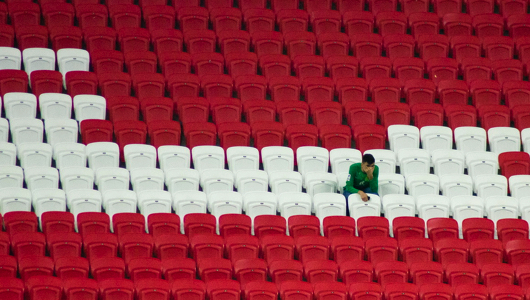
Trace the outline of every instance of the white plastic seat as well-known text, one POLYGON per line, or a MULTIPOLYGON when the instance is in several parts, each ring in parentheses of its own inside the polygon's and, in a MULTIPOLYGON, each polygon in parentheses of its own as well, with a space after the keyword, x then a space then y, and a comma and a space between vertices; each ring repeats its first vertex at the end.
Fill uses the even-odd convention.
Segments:
POLYGON ((393 219, 397 217, 408 216, 415 216, 416 209, 415 204, 415 200, 413 196, 409 195, 403 195, 394 194, 390 195, 385 195, 382 200, 382 205, 384 209, 384 216, 388 219, 390 226, 390 233, 392 237, 392 225, 393 219))
POLYGON ((25 143, 17 146, 18 157, 22 168, 37 167, 50 167, 52 159, 53 153, 53 149, 50 144, 42 143, 25 143))
POLYGON ((336 174, 343 173, 348 173, 351 165, 357 163, 362 163, 362 155, 360 151, 356 149, 348 148, 335 148, 330 151, 329 154, 332 173, 336 174))
POLYGON ((42 189, 35 193, 32 193, 32 202, 36 216, 40 219, 42 213, 52 211, 66 211, 66 195, 64 191, 60 189, 56 188, 50 189, 42 189))
POLYGON ((266 192, 268 191, 268 176, 267 172, 260 170, 241 170, 235 174, 235 186, 238 192, 244 195, 249 192, 259 191, 266 192))
POLYGON ((5 113, 7 119, 12 120, 22 118, 35 118, 37 110, 37 99, 35 95, 30 93, 18 92, 11 92, 5 94, 3 98, 5 113))
POLYGON ((519 211, 522 219, 528 222, 530 222, 530 196, 524 196, 518 199, 519 206, 519 211))
POLYGON ((374 156, 375 162, 379 169, 379 174, 387 173, 392 174, 396 173, 396 166, 397 164, 396 155, 393 151, 389 150, 381 149, 371 149, 364 152, 364 154, 370 154, 374 156))
POLYGON ((61 169, 60 174, 61 185, 63 190, 67 193, 74 190, 89 190, 93 189, 94 183, 94 172, 92 169, 84 167, 72 167, 61 169))
POLYGON ((56 58, 55 52, 51 49, 45 48, 28 48, 23 50, 22 55, 25 70, 29 76, 32 71, 39 70, 55 70, 56 58))
POLYGON ((463 174, 465 167, 465 158, 464 153, 458 150, 454 150, 450 149, 446 150, 439 149, 432 152, 432 160, 434 167, 434 174, 441 176, 455 174, 453 175, 463 174))
POLYGON ((14 119, 10 121, 10 127, 13 143, 18 146, 24 143, 43 143, 43 136, 44 128, 42 120, 38 119, 14 119))
POLYGON ((450 215, 450 198, 446 196, 438 195, 422 195, 415 198, 416 204, 416 208, 419 217, 423 219, 426 223, 430 218, 448 218, 450 215))
POLYGON ((350 217, 351 217, 357 220, 358 218, 366 216, 381 216, 381 198, 374 194, 367 194, 370 198, 368 201, 364 202, 359 194, 355 193, 356 194, 351 194, 348 198, 348 206, 350 213, 350 217))
POLYGON ((159 163, 162 170, 167 170, 175 168, 178 169, 186 169, 190 168, 191 156, 189 148, 182 146, 165 145, 158 147, 157 151, 159 163))
POLYGON ((530 153, 530 128, 526 128, 521 131, 521 138, 523 147, 523 151, 530 153))
POLYGON ((410 175, 417 174, 430 174, 430 156, 427 150, 419 149, 402 149, 398 154, 398 158, 400 165, 400 173, 406 177, 410 175))
POLYGON ((297 192, 301 192, 303 183, 302 176, 299 172, 293 171, 277 171, 269 174, 269 183, 272 192, 279 196, 284 193, 297 192))
POLYGON ((16 188, 12 187, 14 188, 3 189, 0 195, 0 212, 2 215, 13 211, 31 211, 32 194, 29 190, 21 188, 16 188))
POLYGON ((485 211, 488 219, 492 220, 494 224, 497 224, 497 221, 501 219, 505 219, 509 218, 516 219, 519 217, 519 204, 518 200, 514 197, 506 196, 491 196, 486 198, 485 199, 485 211))
POLYGON ((70 119, 72 111, 72 100, 71 96, 67 94, 55 93, 44 93, 39 96, 39 106, 41 119, 45 120, 52 119, 70 119))
POLYGON ((259 168, 260 157, 259 156, 259 150, 253 147, 239 146, 235 146, 233 147, 229 147, 226 151, 227 160, 229 169, 231 171, 235 174, 241 170, 258 170, 259 168))
POLYGON ((142 191, 151 190, 164 190, 164 174, 162 170, 155 168, 142 168, 140 169, 134 169, 130 171, 131 183, 134 191, 138 193, 142 191))
POLYGON ((0 169, 0 189, 13 188, 22 188, 24 181, 23 169, 18 166, 2 166, 0 169))
POLYGON ((329 166, 329 152, 326 148, 310 146, 302 146, 297 149, 296 154, 297 160, 298 170, 302 175, 303 179, 308 174, 312 172, 328 172, 329 166))
POLYGON ((498 174, 499 167, 498 158, 498 154, 492 152, 480 151, 475 152, 468 152, 466 155, 466 162, 468 173, 474 179, 477 175, 492 174, 490 175, 498 174))
POLYGON ((157 156, 156 149, 153 145, 139 144, 129 144, 124 147, 124 155, 127 169, 130 171, 134 169, 141 168, 156 168, 157 156))
POLYGON ((251 191, 243 194, 243 209, 246 215, 247 215, 253 220, 255 216, 264 215, 276 215, 278 203, 277 196, 271 192, 263 191, 251 191))
POLYGON ((473 181, 470 175, 461 174, 457 175, 453 174, 454 175, 445 175, 440 177, 440 189, 443 195, 446 196, 450 199, 455 196, 465 195, 469 195, 469 196, 473 194, 473 181))
POLYGON ((306 175, 305 180, 305 184, 307 192, 312 198, 315 195, 321 193, 335 193, 337 190, 337 186, 338 184, 336 175, 331 173, 319 172, 311 172, 306 175))
POLYGON ((516 128, 510 127, 493 127, 488 130, 488 138, 491 152, 500 153, 512 151, 521 151, 521 135, 520 131, 516 128))
POLYGON ((384 173, 379 175, 378 180, 378 193, 382 198, 386 195, 395 194, 405 194, 405 180, 404 176, 400 174, 390 173, 384 173))
POLYGON ((344 195, 333 193, 321 193, 315 195, 313 199, 313 209, 316 216, 320 219, 321 225, 324 219, 329 216, 346 216, 347 211, 346 204, 346 200, 344 195))
POLYGON ((97 186, 99 191, 103 193, 110 190, 129 190, 130 175, 128 170, 123 168, 111 167, 106 168, 100 168, 96 170, 95 175, 95 182, 97 186))
POLYGON ((234 178, 232 172, 228 170, 222 169, 212 169, 204 172, 200 173, 200 184, 204 192, 208 195, 213 192, 218 191, 233 191, 234 182, 234 178))
POLYGON ((24 169, 24 174, 27 188, 33 192, 42 189, 57 189, 59 186, 59 173, 57 169, 50 167, 32 167, 24 169))
POLYGON ((528 195, 530 195, 530 175, 512 175, 509 179, 509 187, 511 196, 516 198, 519 199, 528 195))
MULTIPOLYGON (((150 214, 157 213, 171 213, 172 199, 171 195, 169 192, 162 190, 158 190, 154 191, 143 191, 137 193, 138 199, 138 207, 141 214, 147 219, 150 214)), ((146 223, 146 231, 147 229, 147 221, 146 223)))
POLYGON ((0 70, 9 69, 20 70, 21 68, 22 55, 20 50, 18 48, 8 47, 0 47, 0 70))
POLYGON ((282 217, 287 219, 291 216, 296 215, 311 215, 312 203, 311 196, 306 193, 298 192, 286 192, 278 195, 278 212, 280 212, 282 217))
POLYGON ((406 182, 408 194, 416 198, 422 195, 438 195, 440 187, 439 177, 435 175, 431 174, 418 174, 414 175, 411 175, 406 178, 406 182))
POLYGON ((390 148, 393 152, 398 153, 402 149, 408 149, 412 148, 415 149, 419 148, 420 140, 420 133, 419 129, 415 126, 409 125, 390 125, 387 130, 387 132, 390 148))
POLYGON ((68 167, 86 167, 87 161, 87 156, 85 151, 86 145, 79 143, 62 143, 56 144, 53 148, 53 157, 55 161, 56 168, 60 170, 60 169, 68 167))
POLYGON ((49 119, 45 121, 45 129, 47 140, 47 142, 53 146, 60 143, 77 143, 78 139, 78 124, 75 120, 71 119, 49 119))
POLYGON ((216 191, 208 194, 208 208, 211 214, 215 216, 218 219, 221 215, 228 214, 242 214, 243 199, 241 194, 237 192, 231 191, 216 191))
POLYGON ((73 102, 74 110, 76 121, 80 122, 87 119, 98 119, 105 120, 106 116, 106 101, 104 97, 96 95, 84 95, 74 95, 73 102))
POLYGON ((102 206, 102 196, 100 192, 96 190, 88 189, 77 189, 77 190, 66 191, 67 205, 71 213, 76 217, 79 213, 86 212, 101 212, 102 206))
POLYGON ((126 190, 108 190, 104 191, 100 191, 102 195, 102 205, 106 212, 109 216, 111 220, 113 215, 117 213, 136 213, 137 209, 137 202, 138 202, 136 193, 134 191, 126 190))
POLYGON ((11 143, 4 142, 0 142, 0 166, 12 166, 16 165, 17 154, 17 150, 15 145, 11 143))
POLYGON ((90 57, 88 51, 81 49, 68 48, 64 48, 57 51, 57 60, 60 71, 64 77, 67 72, 72 71, 89 71, 90 63, 90 57))
MULTIPOLYGON (((0 118, 0 142, 8 142, 8 140, 10 128, 8 120, 4 118, 0 118)), ((1 109, 1 104, 0 107, 1 109)))
POLYGON ((423 126, 420 130, 420 136, 422 149, 424 149, 432 153, 432 151, 440 149, 452 149, 453 145, 453 133, 451 127, 439 126, 423 126))
POLYGON ((456 144, 456 148, 466 154, 473 151, 486 151, 487 141, 486 130, 480 127, 465 126, 455 128, 454 132, 454 136, 456 144))
POLYGON ((197 170, 202 173, 202 171, 207 170, 213 170, 224 169, 225 163, 225 153, 222 147, 216 146, 196 146, 191 150, 194 167, 197 170))
POLYGON ((484 198, 492 196, 506 196, 508 188, 508 182, 505 176, 499 175, 480 175, 474 178, 474 192, 480 197, 484 198))
POLYGON ((176 214, 180 216, 182 226, 181 227, 181 232, 184 233, 183 221, 186 214, 195 213, 206 213, 207 209, 207 202, 208 204, 206 193, 199 191, 179 191, 172 194, 173 202, 172 201, 173 208, 176 214))
POLYGON ((168 189, 171 194, 182 191, 199 191, 200 175, 199 171, 192 169, 169 169, 164 171, 165 175, 165 183, 168 189))
POLYGON ((86 146, 86 155, 88 159, 88 166, 94 170, 96 170, 101 167, 119 167, 119 147, 116 143, 108 142, 94 142, 96 143, 91 143, 86 146))
POLYGON ((288 147, 280 146, 268 146, 262 148, 261 152, 261 156, 263 164, 263 168, 269 175, 276 171, 294 171, 294 153, 292 149, 288 147))
POLYGON ((468 218, 484 218, 484 201, 481 197, 475 196, 456 196, 451 199, 451 209, 453 217, 458 223, 461 229, 462 221, 468 218))

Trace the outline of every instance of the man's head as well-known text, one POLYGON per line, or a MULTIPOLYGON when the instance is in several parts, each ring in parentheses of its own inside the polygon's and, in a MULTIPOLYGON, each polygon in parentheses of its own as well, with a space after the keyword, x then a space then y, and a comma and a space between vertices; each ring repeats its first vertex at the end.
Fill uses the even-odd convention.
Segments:
POLYGON ((369 169, 373 169, 375 166, 375 160, 372 154, 364 154, 362 158, 362 163, 361 167, 362 171, 366 173, 369 169))

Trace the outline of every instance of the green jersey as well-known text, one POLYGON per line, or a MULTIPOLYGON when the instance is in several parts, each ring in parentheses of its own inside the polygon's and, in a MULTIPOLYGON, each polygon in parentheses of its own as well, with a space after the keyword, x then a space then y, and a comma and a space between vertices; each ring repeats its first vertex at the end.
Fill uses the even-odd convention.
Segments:
POLYGON ((344 190, 350 193, 356 193, 360 190, 363 190, 369 187, 373 193, 378 193, 378 175, 379 171, 378 166, 374 166, 373 176, 372 180, 369 180, 366 173, 362 172, 361 163, 356 163, 351 165, 349 170, 349 174, 344 190))

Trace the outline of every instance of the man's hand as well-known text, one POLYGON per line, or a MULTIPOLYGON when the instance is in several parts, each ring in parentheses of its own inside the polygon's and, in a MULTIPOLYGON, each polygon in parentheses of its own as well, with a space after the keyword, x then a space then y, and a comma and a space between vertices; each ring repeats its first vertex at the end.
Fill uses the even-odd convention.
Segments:
POLYGON ((366 202, 370 199, 368 199, 368 195, 362 191, 360 190, 359 189, 358 193, 361 197, 362 201, 366 202))
POLYGON ((366 171, 367 176, 369 180, 372 180, 373 179, 373 175, 374 167, 368 167, 366 171))

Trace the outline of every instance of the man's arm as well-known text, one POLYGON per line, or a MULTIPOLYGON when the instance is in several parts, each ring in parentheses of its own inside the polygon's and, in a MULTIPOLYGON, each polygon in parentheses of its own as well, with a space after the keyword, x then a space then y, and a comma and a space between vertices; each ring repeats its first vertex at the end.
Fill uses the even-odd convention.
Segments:
POLYGON ((376 165, 374 168, 373 174, 373 178, 370 182, 370 188, 373 193, 378 193, 378 177, 379 169, 376 165))
POLYGON ((348 179, 346 182, 346 186, 345 184, 344 190, 350 193, 355 194, 353 193, 358 193, 359 190, 353 187, 355 168, 353 164, 350 166, 348 179))

